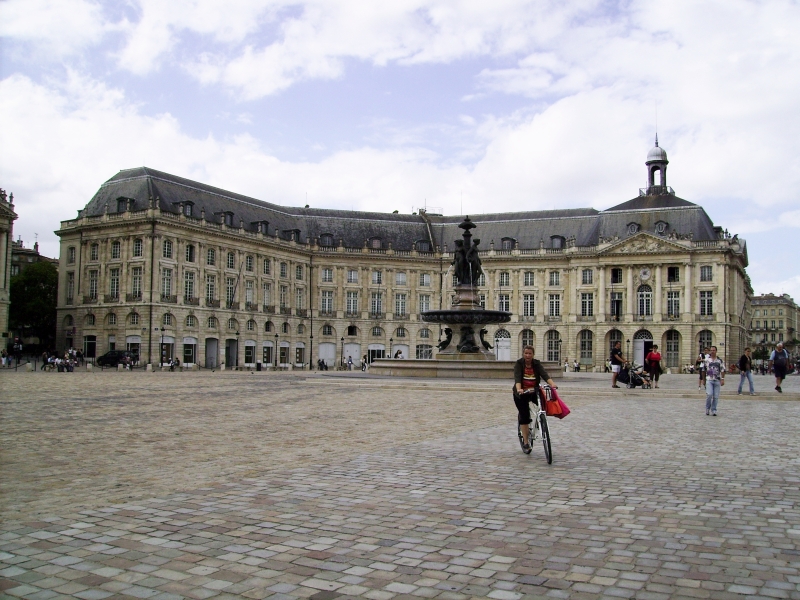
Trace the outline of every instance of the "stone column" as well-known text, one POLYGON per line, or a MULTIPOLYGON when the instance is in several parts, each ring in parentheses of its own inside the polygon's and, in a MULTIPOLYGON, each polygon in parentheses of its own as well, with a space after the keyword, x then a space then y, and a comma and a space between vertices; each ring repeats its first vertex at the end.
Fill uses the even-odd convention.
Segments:
POLYGON ((654 318, 654 322, 660 322, 662 319, 663 308, 662 310, 662 266, 657 264, 654 268, 655 276, 655 297, 654 318))
POLYGON ((685 286, 685 296, 683 300, 683 307, 684 321, 691 323, 693 322, 693 316, 692 314, 694 302, 693 293, 692 265, 689 263, 685 263, 685 277, 686 281, 685 286))
POLYGON ((634 308, 634 301, 633 278, 634 266, 627 266, 627 298, 626 321, 630 322, 633 320, 634 308))
POLYGON ((605 278, 606 276, 605 271, 605 267, 601 266, 597 268, 598 276, 598 310, 597 321, 602 322, 606 320, 606 299, 605 278))

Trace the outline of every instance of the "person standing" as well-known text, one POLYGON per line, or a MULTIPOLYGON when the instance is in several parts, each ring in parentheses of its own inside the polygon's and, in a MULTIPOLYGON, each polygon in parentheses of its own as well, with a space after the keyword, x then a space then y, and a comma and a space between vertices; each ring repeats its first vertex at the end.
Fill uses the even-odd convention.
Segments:
POLYGON ((744 382, 747 378, 749 385, 750 395, 755 395, 754 388, 754 383, 751 371, 752 369, 751 349, 748 346, 739 360, 738 367, 740 371, 740 381, 737 394, 741 395, 744 382))
POLYGON ((776 347, 772 352, 769 359, 770 368, 772 368, 774 372, 776 383, 775 390, 782 394, 781 384, 786 375, 789 360, 788 352, 784 348, 783 342, 779 342, 776 347))
POLYGON ((704 391, 706 388, 706 375, 705 362, 709 355, 709 348, 707 347, 702 351, 700 353, 696 361, 696 365, 698 369, 699 375, 699 384, 698 391, 704 391))
POLYGON ((651 350, 645 358, 654 388, 659 388, 658 383, 661 372, 661 367, 660 363, 662 359, 661 355, 658 351, 658 345, 653 345, 651 350))
POLYGON ((353 369, 353 360, 351 355, 349 355, 347 361, 347 367, 349 371, 352 371, 353 369))
POLYGON ((367 355, 363 355, 362 358, 361 364, 361 368, 362 372, 365 372, 367 369, 367 355))
POLYGON ((721 358, 717 357, 717 350, 716 346, 711 346, 709 356, 704 360, 706 387, 706 415, 712 414, 713 416, 717 416, 717 408, 721 386, 724 386, 725 365, 721 358))
POLYGON ((620 388, 617 384, 617 378, 622 366, 626 361, 626 360, 621 351, 621 341, 616 341, 612 349, 610 357, 612 376, 612 388, 620 388))

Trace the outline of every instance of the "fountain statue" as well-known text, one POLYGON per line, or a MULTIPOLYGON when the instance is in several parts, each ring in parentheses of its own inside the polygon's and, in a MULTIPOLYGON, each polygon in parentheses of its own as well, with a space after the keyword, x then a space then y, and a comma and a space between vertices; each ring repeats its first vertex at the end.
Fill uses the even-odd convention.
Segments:
POLYGON ((474 326, 509 322, 512 314, 506 311, 487 310, 480 306, 476 289, 478 280, 483 272, 478 247, 481 240, 472 238, 471 230, 477 226, 467 217, 457 226, 463 230, 462 239, 455 241, 455 249, 452 265, 456 280, 455 293, 452 299, 450 309, 428 311, 421 314, 422 321, 445 325, 446 339, 438 344, 439 351, 436 358, 440 360, 496 360, 491 345, 484 339, 487 329, 480 329, 477 335, 474 326), (460 334, 457 342, 453 343, 453 335, 456 331, 460 334))

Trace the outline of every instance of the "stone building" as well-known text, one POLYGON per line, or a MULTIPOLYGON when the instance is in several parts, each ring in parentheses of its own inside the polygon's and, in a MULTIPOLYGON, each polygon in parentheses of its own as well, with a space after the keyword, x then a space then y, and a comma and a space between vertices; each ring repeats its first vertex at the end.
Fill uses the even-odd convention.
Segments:
POLYGON ((771 293, 752 297, 751 346, 762 348, 769 352, 775 349, 778 342, 783 342, 790 353, 797 354, 799 349, 796 342, 797 337, 798 313, 800 309, 789 294, 777 296, 771 293))
POLYGON ((12 241, 11 252, 10 275, 12 277, 21 273, 30 265, 42 262, 49 262, 58 268, 58 260, 47 257, 39 253, 39 247, 38 242, 35 242, 33 248, 26 248, 21 239, 16 241, 12 241))
POLYGON ((13 234, 13 223, 17 216, 14 211, 13 194, 9 198, 4 190, 0 189, 0 333, 7 343, 9 336, 9 315, 10 293, 11 261, 13 234))
MULTIPOLYGON (((103 184, 76 219, 62 222, 58 340, 61 346, 83 346, 89 356, 114 348, 136 349, 147 363, 174 357, 206 367, 314 364, 319 357, 331 364, 401 354, 408 358, 432 359, 441 332, 420 320, 420 312, 448 305, 453 286, 450 262, 461 216, 389 214, 279 206, 147 168, 123 170, 103 184)), ((484 276, 477 282, 484 307, 513 311, 512 322, 488 331, 500 359, 517 359, 524 344, 534 344, 538 356, 550 361, 578 360, 585 368, 603 365, 613 341, 621 340, 639 363, 652 343, 658 343, 670 367, 691 363, 700 345, 715 343, 723 356, 737 356, 747 341, 749 284, 745 241, 714 225, 702 207, 677 197, 666 183, 667 155, 657 143, 647 156, 648 185, 633 199, 599 212, 592 208, 471 215, 481 242, 484 276)))

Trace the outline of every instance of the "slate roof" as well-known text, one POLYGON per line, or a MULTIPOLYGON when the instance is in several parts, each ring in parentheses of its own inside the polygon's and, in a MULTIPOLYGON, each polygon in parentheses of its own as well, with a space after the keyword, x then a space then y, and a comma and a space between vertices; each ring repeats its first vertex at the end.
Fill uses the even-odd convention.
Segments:
MULTIPOLYGON (((341 238, 346 247, 363 247, 366 239, 381 237, 385 248, 390 243, 395 250, 410 250, 415 242, 425 240, 452 249, 454 240, 462 236, 457 226, 463 216, 416 215, 291 207, 274 204, 145 167, 121 171, 103 184, 79 215, 84 216, 102 215, 106 209, 111 213, 117 212, 117 198, 130 198, 132 210, 148 209, 150 198, 158 198, 160 210, 178 213, 183 203, 193 202, 193 216, 198 218, 204 208, 207 221, 222 222, 225 210, 233 213, 233 224, 238 227, 241 219, 246 230, 257 230, 257 222, 268 221, 270 233, 298 230, 300 243, 329 233, 337 246, 341 238)), ((477 227, 472 234, 481 240, 481 249, 488 249, 492 240, 498 250, 504 237, 514 239, 521 249, 539 248, 541 241, 550 248, 552 235, 572 239, 580 246, 596 245, 601 237, 628 237, 630 223, 636 223, 641 231, 654 232, 659 220, 667 224, 665 235, 673 232, 683 235, 691 234, 694 240, 718 239, 718 232, 702 207, 670 194, 637 197, 603 211, 590 208, 479 214, 470 216, 477 227)))

